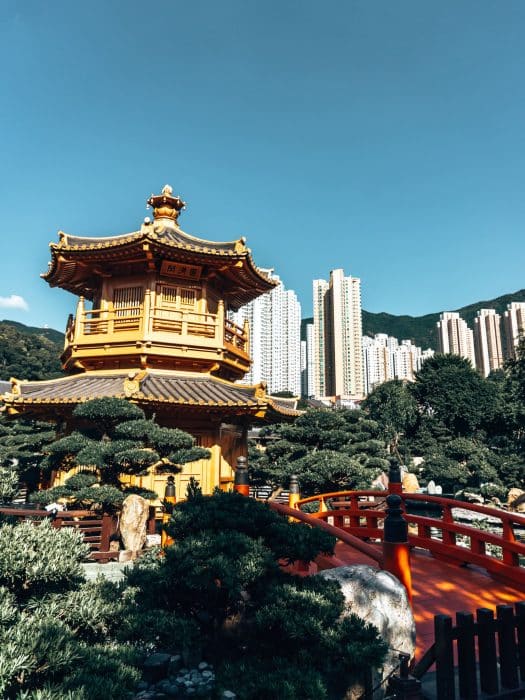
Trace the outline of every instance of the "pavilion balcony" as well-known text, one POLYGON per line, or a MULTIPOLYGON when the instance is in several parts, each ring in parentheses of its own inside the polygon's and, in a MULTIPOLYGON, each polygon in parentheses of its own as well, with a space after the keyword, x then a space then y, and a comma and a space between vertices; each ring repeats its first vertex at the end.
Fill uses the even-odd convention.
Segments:
POLYGON ((238 367, 242 373, 248 371, 250 365, 248 332, 224 317, 224 313, 212 314, 162 308, 151 305, 148 314, 142 305, 128 306, 115 309, 84 309, 80 303, 76 318, 70 315, 65 336, 65 347, 62 360, 66 367, 76 359, 80 361, 91 360, 90 365, 104 357, 133 356, 145 354, 152 356, 163 355, 167 364, 170 357, 174 359, 182 352, 188 358, 195 353, 196 359, 205 360, 208 356, 210 363, 222 359, 238 367))

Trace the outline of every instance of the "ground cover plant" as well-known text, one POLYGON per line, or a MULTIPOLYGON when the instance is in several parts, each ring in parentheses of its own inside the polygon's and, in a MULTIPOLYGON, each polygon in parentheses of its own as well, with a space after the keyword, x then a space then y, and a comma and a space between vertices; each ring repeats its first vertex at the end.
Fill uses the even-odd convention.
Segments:
POLYGON ((129 697, 139 678, 138 664, 140 657, 136 649, 117 640, 116 632, 126 605, 125 598, 117 597, 115 585, 103 582, 87 583, 83 581, 80 564, 90 548, 82 542, 81 535, 71 528, 53 529, 47 520, 39 524, 23 523, 16 525, 6 524, 0 525, 0 697, 10 700, 106 700, 110 697, 119 700, 129 697))

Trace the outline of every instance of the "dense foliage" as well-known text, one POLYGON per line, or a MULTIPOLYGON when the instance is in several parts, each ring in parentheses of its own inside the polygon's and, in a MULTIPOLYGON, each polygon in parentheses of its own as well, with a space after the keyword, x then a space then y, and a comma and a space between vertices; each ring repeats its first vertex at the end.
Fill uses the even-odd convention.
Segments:
POLYGON ((0 501, 10 501, 18 492, 20 482, 24 482, 30 490, 36 489, 40 478, 40 471, 46 445, 53 441, 56 437, 54 426, 49 423, 20 419, 7 419, 3 414, 0 420, 0 501))
POLYGON ((143 656, 153 651, 182 652, 185 665, 197 663, 203 655, 215 665, 219 695, 225 688, 233 688, 241 700, 275 697, 285 700, 301 697, 342 698, 349 683, 366 667, 380 665, 386 650, 375 629, 352 615, 342 617, 343 597, 337 583, 315 577, 301 578, 285 573, 282 565, 297 559, 312 560, 320 551, 333 552, 334 539, 322 531, 291 523, 260 503, 233 493, 204 496, 194 488, 186 502, 176 504, 169 530, 175 541, 162 558, 154 550, 140 559, 120 585, 106 581, 84 582, 80 565, 88 550, 77 531, 66 528, 56 530, 46 521, 37 526, 29 523, 0 526, 0 697, 10 700, 121 700, 129 698, 139 679, 143 656))
POLYGON ((0 323, 0 379, 8 380, 12 377, 29 380, 47 379, 61 376, 61 365, 58 359, 63 349, 63 343, 58 340, 59 333, 45 329, 35 329, 11 322, 4 321, 0 323))
MULTIPOLYGON (((42 503, 50 503, 64 497, 83 508, 95 503, 107 508, 120 505, 127 494, 138 490, 123 487, 121 478, 122 474, 145 475, 150 468, 171 473, 179 472, 183 464, 209 456, 208 450, 195 446, 193 437, 181 430, 162 427, 150 419, 146 419, 144 412, 136 405, 124 399, 102 398, 79 404, 72 413, 79 427, 72 433, 46 446, 47 455, 44 466, 49 469, 66 470, 79 466, 80 471, 68 479, 64 486, 59 486, 34 494, 33 500, 42 503)), ((142 491, 143 496, 157 498, 155 493, 142 491)))
MULTIPOLYGON (((376 630, 353 616, 342 618, 343 597, 337 584, 315 577, 300 578, 284 573, 280 564, 298 559, 311 560, 321 551, 333 551, 334 539, 322 531, 291 523, 274 513, 265 505, 234 493, 203 496, 198 492, 175 507, 168 531, 176 543, 167 549, 165 557, 138 563, 128 576, 129 583, 138 589, 142 615, 150 621, 160 621, 163 643, 170 643, 163 629, 189 630, 198 641, 206 658, 213 661, 221 686, 233 689, 242 700, 276 696, 283 700, 315 696, 319 698, 342 697, 350 679, 364 667, 380 665, 385 649, 376 630)), ((172 644, 180 644, 180 632, 172 638, 172 644)))
POLYGON ((467 360, 453 355, 436 355, 424 363, 413 384, 385 383, 372 392, 363 404, 363 410, 378 422, 385 438, 395 445, 399 459, 411 468, 414 458, 420 458, 419 476, 425 481, 432 479, 449 494, 464 489, 502 498, 510 487, 521 487, 525 481, 525 340, 522 340, 515 360, 508 361, 503 370, 484 378, 475 371, 467 360))
POLYGON ((366 488, 375 477, 388 466, 387 453, 384 446, 379 424, 358 410, 350 411, 311 410, 296 419, 294 423, 270 426, 261 431, 261 438, 268 439, 265 450, 252 449, 250 453, 250 467, 252 484, 270 484, 274 487, 287 486, 291 475, 298 474, 300 478, 301 490, 304 495, 347 489, 366 488))

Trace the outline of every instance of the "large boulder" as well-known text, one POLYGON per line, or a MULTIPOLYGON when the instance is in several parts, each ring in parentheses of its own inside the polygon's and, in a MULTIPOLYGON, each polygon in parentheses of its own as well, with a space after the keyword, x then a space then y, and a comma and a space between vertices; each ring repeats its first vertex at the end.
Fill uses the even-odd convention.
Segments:
POLYGON ((521 489, 514 487, 509 490, 507 497, 507 504, 510 509, 520 513, 525 513, 525 491, 521 489))
POLYGON ((146 524, 149 512, 149 504, 147 500, 137 494, 133 494, 126 497, 123 503, 120 519, 120 530, 121 536, 125 549, 130 551, 133 559, 142 548, 146 541, 146 524))
MULTIPOLYGON (((388 572, 365 565, 354 566, 346 566, 324 571, 318 574, 324 578, 337 581, 345 598, 345 609, 343 615, 354 614, 376 627, 389 648, 383 667, 374 679, 375 687, 399 665, 399 652, 404 652, 413 658, 415 651, 416 632, 414 617, 404 587, 398 579, 388 572)), ((383 697, 382 692, 377 692, 373 698, 383 697)), ((346 697, 353 698, 352 689, 346 697)))
POLYGON ((404 472, 402 478, 402 483, 403 491, 409 493, 417 493, 420 488, 418 480, 416 475, 412 473, 408 472, 404 472))

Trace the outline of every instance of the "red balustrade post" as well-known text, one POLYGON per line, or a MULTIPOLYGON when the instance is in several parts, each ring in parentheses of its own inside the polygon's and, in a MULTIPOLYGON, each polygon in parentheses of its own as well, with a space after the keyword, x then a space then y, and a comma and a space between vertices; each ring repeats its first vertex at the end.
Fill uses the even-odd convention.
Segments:
POLYGON ((101 532, 100 551, 105 552, 109 551, 110 541, 111 536, 113 533, 113 517, 105 512, 102 516, 101 525, 101 532))
POLYGON ((400 466, 396 464, 391 464, 389 471, 389 477, 388 490, 390 494, 395 494, 399 495, 403 492, 400 466))
MULTIPOLYGON (((513 527, 509 519, 504 517, 502 524, 503 528, 503 538, 506 543, 515 543, 516 539, 513 527)), ((503 562, 510 566, 519 566, 519 557, 518 553, 511 550, 504 546, 503 549, 503 562)))
POLYGON ((234 490, 244 496, 249 496, 249 478, 247 466, 247 461, 246 457, 240 456, 237 460, 237 465, 235 473, 234 484, 234 490))
POLYGON ((449 530, 445 527, 445 523, 454 523, 454 520, 452 516, 452 510, 450 504, 443 504, 443 511, 442 520, 443 524, 442 531, 442 539, 444 544, 455 546, 456 544, 456 533, 449 530))
POLYGON ((410 558, 410 549, 408 541, 408 525, 403 515, 403 511, 401 506, 402 500, 398 494, 390 494, 387 498, 387 507, 384 525, 383 552, 383 569, 389 572, 399 579, 406 589, 409 602, 412 603, 412 592, 410 558))

